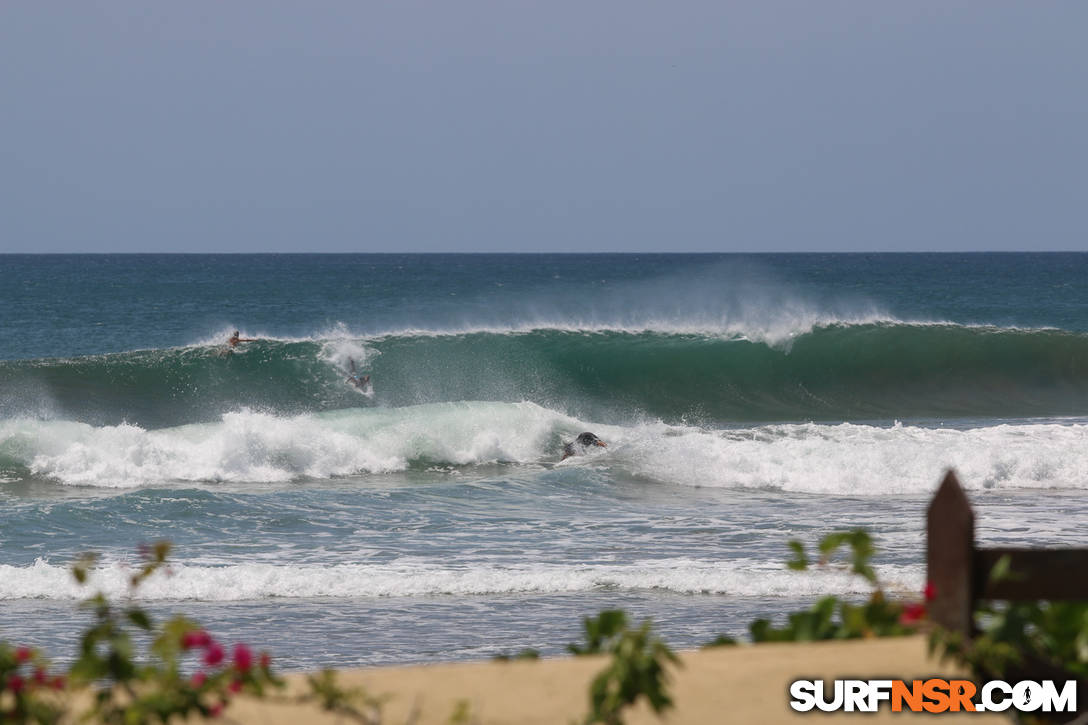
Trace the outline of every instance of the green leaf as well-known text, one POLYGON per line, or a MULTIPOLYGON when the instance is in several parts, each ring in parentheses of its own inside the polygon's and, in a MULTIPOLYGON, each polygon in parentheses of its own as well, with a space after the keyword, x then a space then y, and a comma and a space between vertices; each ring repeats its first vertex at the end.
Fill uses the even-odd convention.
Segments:
POLYGON ((569 644, 566 650, 578 656, 601 653, 606 647, 607 643, 627 628, 627 614, 621 610, 605 610, 600 612, 596 618, 585 617, 583 621, 583 626, 586 636, 586 645, 569 644))
POLYGON ((153 627, 150 617, 144 610, 137 608, 127 610, 126 615, 129 621, 139 628, 147 631, 151 631, 153 627))
POLYGON ((163 564, 172 548, 172 543, 167 540, 161 540, 154 544, 153 552, 156 563, 163 564))
POLYGON ((829 560, 832 554, 845 543, 849 535, 845 532, 835 532, 825 536, 821 541, 819 545, 819 550, 824 561, 829 560))
POLYGON ((99 555, 89 552, 85 552, 78 556, 72 567, 72 572, 73 576, 80 585, 85 584, 88 576, 89 570, 97 561, 99 555))
POLYGON ((786 562, 787 567, 793 570, 807 570, 809 562, 805 552, 804 545, 798 540, 789 540, 788 545, 795 556, 786 562))
POLYGON ((644 697, 654 711, 660 713, 673 704, 667 690, 667 663, 679 664, 675 654, 660 640, 652 635, 652 623, 647 619, 636 629, 627 628, 616 633, 611 646, 612 658, 607 668, 594 678, 589 690, 590 710, 585 723, 605 723, 612 725, 622 723, 622 710, 644 697))
POLYGON ((1011 557, 1006 554, 999 558, 992 568, 988 576, 990 584, 1006 581, 1019 581, 1024 579, 1024 576, 1011 570, 1011 557))

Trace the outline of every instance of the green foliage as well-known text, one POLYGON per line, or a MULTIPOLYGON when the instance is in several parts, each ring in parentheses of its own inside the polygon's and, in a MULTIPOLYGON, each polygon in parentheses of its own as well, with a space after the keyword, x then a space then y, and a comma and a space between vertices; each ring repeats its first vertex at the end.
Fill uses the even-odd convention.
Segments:
POLYGON ((869 563, 875 551, 871 536, 863 528, 846 532, 835 532, 824 537, 819 544, 822 565, 827 565, 844 543, 851 549, 851 570, 864 578, 879 591, 879 585, 875 572, 869 563))
POLYGON ((867 603, 856 605, 833 596, 821 598, 810 609, 788 614, 787 625, 776 628, 768 619, 758 619, 750 625, 749 629, 753 642, 809 641, 871 637, 900 636, 915 633, 916 629, 903 621, 903 605, 886 600, 880 592, 876 590, 867 603))
POLYGON ((299 698, 299 702, 315 702, 322 709, 367 725, 380 725, 382 720, 382 707, 388 698, 371 696, 364 688, 345 688, 339 685, 337 671, 325 669, 316 675, 308 675, 307 680, 310 687, 310 693, 299 698))
POLYGON ((626 613, 622 610, 602 610, 596 618, 587 617, 583 619, 583 626, 586 637, 586 645, 569 644, 566 650, 577 656, 597 654, 604 653, 606 645, 627 629, 628 622, 626 613))
POLYGON ((739 644, 738 640, 733 637, 726 635, 719 635, 713 640, 703 645, 702 648, 710 648, 726 646, 735 646, 739 644))
MULTIPOLYGON (((47 663, 37 651, 0 641, 0 722, 43 725, 83 721, 127 725, 179 721, 194 716, 206 718, 219 716, 232 698, 241 693, 260 698, 268 696, 270 689, 283 687, 282 681, 272 673, 267 652, 255 656, 246 644, 236 644, 229 652, 194 622, 179 616, 157 624, 151 614, 132 602, 138 587, 165 566, 171 544, 160 542, 141 550, 141 562, 129 581, 131 595, 120 603, 111 602, 102 592, 92 595, 80 605, 93 613, 92 622, 80 637, 77 656, 66 675, 50 674, 47 663), (86 689, 90 706, 85 712, 73 712, 70 694, 86 689)), ((323 707, 369 725, 380 723, 380 700, 361 691, 338 688, 334 673, 326 672, 310 678, 311 693, 302 697, 280 700, 288 702, 316 701, 323 707)), ((72 575, 79 584, 86 585, 98 558, 92 554, 83 554, 73 564, 72 575)))
POLYGON ((805 551, 804 546, 799 540, 792 540, 787 543, 795 557, 787 561, 787 567, 793 570, 806 570, 809 564, 805 551))
POLYGON ((476 722, 472 715, 470 702, 467 700, 458 700, 455 705, 454 709, 448 721, 449 725, 471 725, 471 723, 476 722))
POLYGON ((583 619, 587 642, 584 646, 572 644, 567 649, 577 655, 611 653, 609 666, 596 676, 590 686, 590 712, 584 723, 603 723, 607 725, 622 725, 622 711, 643 696, 655 713, 661 713, 673 705, 667 691, 667 666, 671 663, 679 667, 678 658, 661 640, 652 634, 652 623, 647 619, 636 630, 629 627, 626 613, 621 610, 605 610, 596 617, 583 619))
MULTIPOLYGON (((268 655, 263 655, 257 664, 246 645, 235 645, 232 662, 228 660, 223 648, 196 624, 181 617, 175 617, 158 627, 148 612, 135 605, 119 606, 110 602, 101 592, 84 601, 83 606, 92 610, 95 621, 81 636, 78 656, 68 672, 72 687, 91 689, 92 708, 85 716, 97 722, 129 725, 133 723, 162 722, 195 714, 206 717, 218 715, 233 695, 244 691, 260 696, 268 686, 281 686, 280 681, 270 673, 268 655), (202 656, 203 668, 190 678, 182 673, 184 658, 202 656), (151 637, 149 652, 138 653, 133 636, 137 631, 151 637)), ((133 594, 140 585, 164 566, 171 547, 168 542, 159 542, 143 550, 143 562, 130 580, 130 590, 133 594)), ((73 574, 78 582, 85 583, 93 557, 85 555, 74 565, 73 574)))
POLYGON ((500 662, 506 662, 516 660, 536 660, 540 658, 540 654, 538 650, 531 648, 526 648, 513 655, 505 655, 507 654, 496 655, 493 659, 500 662))
MULTIPOLYGON (((921 616, 924 610, 918 605, 906 605, 886 599, 871 562, 875 549, 872 538, 865 530, 834 532, 824 537, 819 544, 819 566, 830 566, 844 545, 849 549, 850 571, 862 577, 873 586, 873 592, 865 604, 855 604, 833 596, 821 598, 809 609, 789 614, 785 625, 777 628, 769 619, 758 619, 750 624, 749 631, 753 642, 808 641, 908 635, 916 631, 914 624, 921 616)), ((801 541, 793 540, 788 545, 793 556, 786 562, 789 569, 800 571, 808 570, 810 561, 801 541)), ((706 646, 736 644, 731 637, 722 636, 706 646)))
POLYGON ((36 723, 40 725, 50 725, 60 722, 66 708, 65 681, 63 676, 49 674, 47 663, 38 651, 25 647, 12 648, 8 643, 0 641, 0 723, 36 723))
MULTIPOLYGON (((1001 678, 1010 666, 1025 664, 1032 660, 1046 663, 1088 680, 1088 602, 1058 602, 1036 601, 1015 603, 986 601, 979 604, 973 613, 978 633, 968 641, 961 634, 937 629, 930 634, 930 652, 941 650, 944 656, 956 659, 988 677, 1001 678)), ((1000 558, 989 575, 991 581, 1014 580, 1022 577, 1011 569, 1008 556, 1000 558)))

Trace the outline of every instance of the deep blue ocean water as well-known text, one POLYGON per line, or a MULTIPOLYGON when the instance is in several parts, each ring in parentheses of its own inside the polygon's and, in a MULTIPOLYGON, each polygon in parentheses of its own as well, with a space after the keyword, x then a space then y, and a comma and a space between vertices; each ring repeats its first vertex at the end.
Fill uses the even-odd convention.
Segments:
POLYGON ((152 579, 140 592, 157 612, 184 611, 223 637, 271 647, 287 668, 481 658, 532 646, 552 655, 577 638, 581 617, 615 605, 654 620, 670 644, 689 648, 832 592, 864 593, 865 585, 840 572, 792 573, 783 568, 788 538, 813 541, 831 530, 864 525, 879 539, 879 573, 892 591, 910 594, 922 587, 924 505, 945 469, 955 468, 974 499, 982 539, 1023 545, 1080 544, 1088 503, 1088 254, 855 255, 0 255, 0 636, 44 646, 59 659, 72 656, 81 595, 66 570, 75 554, 91 549, 104 555, 93 585, 119 595, 140 543, 166 538, 175 543, 171 575, 152 579), (563 444, 587 429, 609 445, 561 462, 563 444), (366 391, 348 384, 352 365, 373 378, 366 391), (233 329, 254 341, 225 345, 233 329))

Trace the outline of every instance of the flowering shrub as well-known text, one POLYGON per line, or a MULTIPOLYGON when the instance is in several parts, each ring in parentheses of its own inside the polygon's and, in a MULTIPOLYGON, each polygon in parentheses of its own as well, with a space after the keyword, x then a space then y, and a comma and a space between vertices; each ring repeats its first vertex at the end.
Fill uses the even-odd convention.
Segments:
MULTIPOLYGON (((125 605, 114 604, 99 592, 81 604, 93 611, 93 622, 81 636, 77 658, 66 674, 49 672, 48 664, 38 651, 0 641, 0 723, 49 725, 85 721, 131 725, 168 722, 192 717, 218 718, 236 695, 244 694, 284 703, 311 704, 363 725, 381 725, 383 697, 374 697, 361 688, 341 688, 335 671, 327 670, 307 678, 309 693, 291 697, 271 693, 285 685, 272 671, 268 652, 256 652, 243 642, 226 646, 197 624, 179 615, 157 625, 149 613, 128 599, 125 605), (139 652, 136 641, 151 640, 146 652, 139 652), (73 702, 84 703, 86 710, 74 712, 73 702)), ((161 542, 140 549, 141 563, 129 582, 131 596, 148 577, 164 568, 171 544, 161 542)), ((88 554, 79 558, 71 571, 79 584, 86 584, 96 557, 88 554)), ((468 722, 467 704, 459 704, 454 713, 454 722, 468 722)), ((414 710, 407 722, 414 722, 418 715, 414 710)))
MULTIPOLYGON (((270 656, 263 652, 256 655, 246 644, 235 644, 229 651, 195 623, 177 616, 157 626, 148 612, 136 605, 116 606, 99 592, 81 605, 93 611, 93 622, 80 639, 77 658, 65 675, 50 673, 46 662, 37 651, 0 642, 0 721, 18 723, 57 723, 71 719, 71 692, 88 690, 90 707, 77 718, 119 724, 162 722, 195 714, 205 717, 218 717, 234 695, 245 692, 262 697, 269 687, 280 687, 281 681, 272 674, 270 656), (140 655, 133 639, 138 632, 151 640, 149 651, 140 655), (185 669, 197 669, 188 676, 185 669)), ((131 591, 164 566, 171 545, 163 541, 141 550, 142 563, 130 580, 131 591)), ((73 566, 73 576, 83 585, 96 557, 85 555, 73 566)))
POLYGON ((24 646, 14 647, 0 641, 0 722, 57 723, 65 709, 66 678, 62 675, 49 673, 47 664, 36 650, 24 646))
MULTIPOLYGON (((187 717, 192 713, 212 718, 220 714, 234 695, 245 691, 261 697, 269 687, 281 687, 281 681, 272 674, 270 655, 262 652, 256 659, 246 644, 235 644, 228 659, 224 646, 194 622, 178 615, 158 627, 146 611, 136 605, 116 606, 99 592, 83 604, 94 612, 94 624, 82 635, 78 657, 68 672, 72 687, 91 689, 92 708, 87 714, 94 720, 109 723, 166 722, 174 716, 187 717), (151 637, 149 652, 138 658, 132 637, 138 631, 151 637), (195 666, 197 671, 188 676, 184 671, 195 666)), ((142 550, 143 564, 130 581, 132 591, 164 565, 171 546, 166 541, 142 550)), ((77 581, 85 582, 94 557, 85 556, 72 569, 77 581)))
MULTIPOLYGON (((914 633, 925 618, 925 602, 897 602, 887 598, 870 562, 875 549, 871 537, 866 531, 860 530, 836 532, 823 537, 819 545, 819 566, 829 566, 841 548, 848 547, 850 552, 850 570, 872 584, 873 590, 867 602, 858 605, 831 595, 821 598, 809 609, 789 614, 785 625, 777 628, 767 619, 757 619, 750 624, 749 631, 753 642, 805 641, 910 635, 914 633)), ((801 571, 808 569, 810 562, 803 543, 793 540, 788 543, 794 557, 786 563, 790 569, 801 571)), ((736 645, 736 639, 722 635, 707 646, 736 645)), ((932 585, 927 585, 924 596, 926 602, 933 598, 932 585)))

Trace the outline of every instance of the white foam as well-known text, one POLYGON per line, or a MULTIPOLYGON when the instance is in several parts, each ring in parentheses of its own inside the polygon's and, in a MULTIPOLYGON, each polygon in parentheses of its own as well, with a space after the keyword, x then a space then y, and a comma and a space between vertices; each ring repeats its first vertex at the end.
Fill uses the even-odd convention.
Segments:
POLYGON ((655 424, 630 428, 606 428, 596 431, 614 439, 611 451, 618 464, 640 476, 686 485, 738 488, 759 488, 858 496, 931 492, 946 469, 955 468, 967 488, 1035 488, 1088 489, 1088 426, 1081 424, 1043 424, 1003 425, 963 430, 897 425, 890 427, 853 424, 823 425, 811 423, 794 425, 772 425, 733 431, 715 431, 655 424))
POLYGON ((1081 423, 1008 424, 963 430, 906 426, 784 424, 725 431, 651 423, 625 427, 583 422, 530 403, 463 402, 422 405, 393 409, 359 409, 286 417, 251 411, 228 413, 218 422, 151 431, 129 424, 99 427, 67 421, 12 420, 0 422, 0 451, 24 464, 34 474, 68 484, 119 487, 178 481, 288 481, 404 471, 414 463, 444 466, 554 462, 558 456, 558 442, 581 430, 594 430, 611 445, 585 458, 569 459, 563 466, 599 465, 640 478, 681 485, 763 489, 847 495, 915 494, 931 491, 945 469, 956 468, 967 488, 1043 488, 1088 489, 1088 426, 1081 423))
MULTIPOLYGON (((336 336, 322 342, 320 358, 342 373, 346 380, 349 375, 365 375, 372 364, 373 359, 381 354, 381 352, 350 336, 345 326, 337 325, 336 336)), ((374 392, 373 385, 369 383, 364 386, 353 385, 351 389, 360 395, 369 399, 374 399, 374 392)))
MULTIPOLYGON (((442 595, 483 595, 529 593, 567 593, 600 590, 659 590, 685 594, 708 593, 738 596, 803 598, 831 594, 865 594, 872 590, 863 579, 839 569, 791 572, 781 564, 747 560, 712 561, 678 558, 641 561, 626 565, 584 565, 550 564, 451 566, 413 559, 391 564, 343 564, 323 566, 252 564, 209 566, 175 564, 145 582, 136 593, 137 598, 151 600, 229 601, 326 597, 345 598, 442 595)), ((91 571, 88 587, 76 585, 68 569, 40 559, 28 567, 0 566, 0 599, 78 599, 100 590, 112 597, 126 596, 133 569, 125 564, 107 564, 91 571)), ((905 594, 920 591, 923 580, 922 567, 886 565, 877 570, 888 591, 905 594)))
POLYGON ((546 452, 557 425, 571 420, 530 403, 445 403, 394 409, 357 409, 320 414, 285 417, 250 411, 228 413, 221 422, 150 431, 131 424, 98 427, 66 421, 13 420, 0 423, 0 448, 20 458, 33 474, 68 484, 120 487, 175 481, 287 481, 299 478, 326 478, 359 473, 384 473, 405 470, 413 460, 455 465, 536 461, 546 452))

